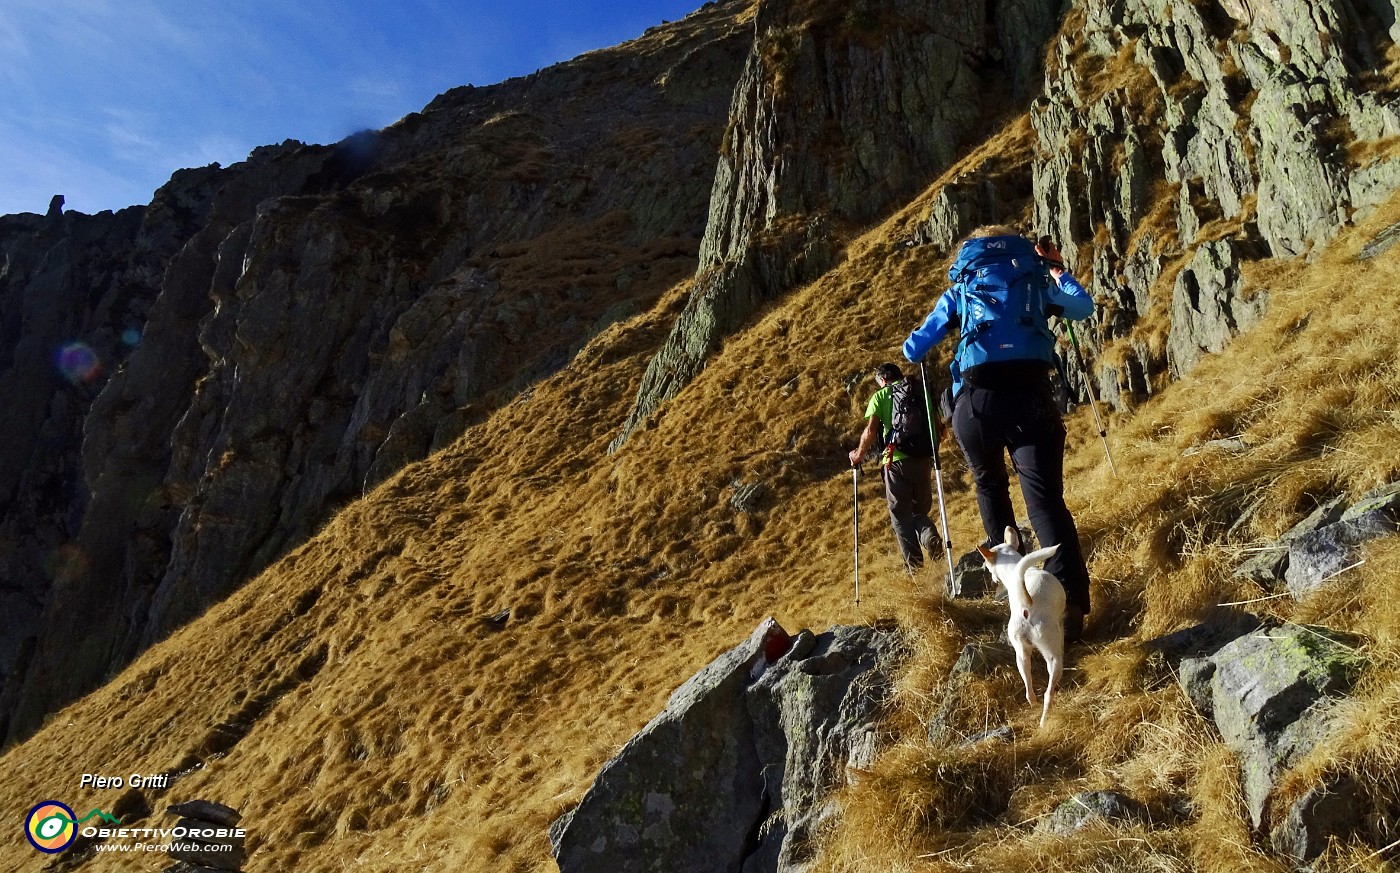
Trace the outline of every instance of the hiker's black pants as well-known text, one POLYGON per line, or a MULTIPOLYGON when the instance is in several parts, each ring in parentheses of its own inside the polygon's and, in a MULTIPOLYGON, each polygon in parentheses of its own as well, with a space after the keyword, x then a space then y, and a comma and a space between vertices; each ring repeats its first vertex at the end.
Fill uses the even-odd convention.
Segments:
POLYGON ((906 567, 912 570, 921 567, 925 561, 920 538, 930 543, 937 541, 929 514, 933 503, 933 490, 931 484, 932 458, 905 458, 886 465, 882 471, 891 523, 906 567))
POLYGON ((1068 600, 1088 613, 1090 605, 1089 579, 1075 523, 1065 503, 1063 493, 1063 459, 1067 437, 1048 380, 1036 379, 1015 388, 982 389, 966 383, 957 397, 953 418, 953 429, 973 476, 981 519, 991 543, 1003 543, 1005 527, 1016 527, 1004 455, 1008 452, 1018 476, 1032 527, 1042 548, 1059 543, 1060 549, 1044 566, 1063 583, 1068 600))

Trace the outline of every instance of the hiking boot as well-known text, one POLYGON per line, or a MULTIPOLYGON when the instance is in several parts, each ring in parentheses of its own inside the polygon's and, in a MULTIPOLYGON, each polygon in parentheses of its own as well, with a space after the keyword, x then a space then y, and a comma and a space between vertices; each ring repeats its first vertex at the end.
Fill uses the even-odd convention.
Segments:
POLYGON ((1085 614, 1082 608, 1073 603, 1067 603, 1064 619, 1064 640, 1066 644, 1080 642, 1083 636, 1085 614))
POLYGON ((934 528, 928 527, 920 531, 918 535, 918 540, 921 547, 930 560, 941 554, 942 549, 942 545, 934 528))

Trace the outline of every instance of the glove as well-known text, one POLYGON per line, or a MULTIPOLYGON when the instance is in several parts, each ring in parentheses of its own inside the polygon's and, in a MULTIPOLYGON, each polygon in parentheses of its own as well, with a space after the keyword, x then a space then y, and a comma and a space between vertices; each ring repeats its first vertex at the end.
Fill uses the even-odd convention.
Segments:
POLYGON ((1044 259, 1054 275, 1058 278, 1058 271, 1066 271, 1062 255, 1049 236, 1045 235, 1040 237, 1035 246, 1035 251, 1044 259))

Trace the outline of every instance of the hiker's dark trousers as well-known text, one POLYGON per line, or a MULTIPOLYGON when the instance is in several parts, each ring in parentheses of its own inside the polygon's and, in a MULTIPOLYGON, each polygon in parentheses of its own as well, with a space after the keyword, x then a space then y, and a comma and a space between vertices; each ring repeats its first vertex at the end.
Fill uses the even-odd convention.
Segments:
POLYGON ((1044 566, 1063 583, 1068 601, 1090 611, 1089 578, 1075 524, 1063 497, 1063 460, 1067 436, 1048 381, 1036 379, 1015 388, 987 389, 965 384, 957 397, 952 427, 974 478, 980 515, 988 538, 994 543, 1003 543, 1005 527, 1016 527, 1015 514, 1009 493, 1009 480, 1004 458, 1008 452, 1019 478, 1030 521, 1041 548, 1059 543, 1060 549, 1044 566))
POLYGON ((887 502, 892 526, 906 567, 911 570, 921 567, 925 561, 921 542, 933 543, 937 541, 929 514, 932 506, 933 494, 931 483, 932 459, 920 458, 907 458, 886 464, 883 473, 887 502))

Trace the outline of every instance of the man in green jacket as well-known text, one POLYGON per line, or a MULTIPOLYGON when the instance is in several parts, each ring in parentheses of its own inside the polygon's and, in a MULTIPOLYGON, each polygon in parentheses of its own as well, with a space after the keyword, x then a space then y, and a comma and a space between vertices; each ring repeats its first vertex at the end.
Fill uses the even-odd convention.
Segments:
POLYGON ((930 559, 936 556, 940 543, 929 515, 933 502, 933 491, 931 483, 932 457, 911 457, 895 448, 892 442, 894 408, 893 388, 907 378, 899 366, 887 362, 876 368, 875 377, 878 388, 867 404, 866 415, 867 423, 857 448, 848 453, 853 468, 877 445, 881 446, 882 474, 891 523, 907 570, 911 573, 923 566, 926 551, 930 559))

